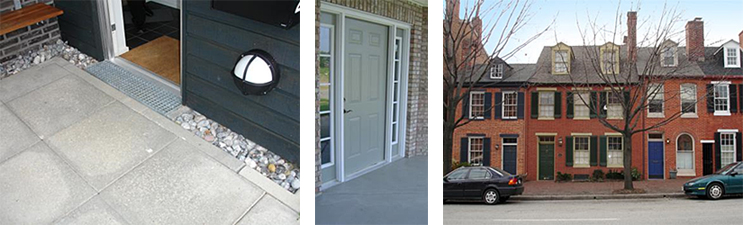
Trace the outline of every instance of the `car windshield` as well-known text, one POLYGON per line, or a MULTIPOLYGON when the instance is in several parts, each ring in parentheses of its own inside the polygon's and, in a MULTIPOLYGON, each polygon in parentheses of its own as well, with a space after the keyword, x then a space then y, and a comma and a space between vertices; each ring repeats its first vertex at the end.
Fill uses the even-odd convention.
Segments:
POLYGON ((733 169, 737 164, 738 163, 732 163, 718 170, 715 174, 723 174, 733 169))
POLYGON ((511 174, 507 172, 497 168, 491 168, 493 167, 489 168, 490 169, 501 175, 505 177, 511 176, 511 174))

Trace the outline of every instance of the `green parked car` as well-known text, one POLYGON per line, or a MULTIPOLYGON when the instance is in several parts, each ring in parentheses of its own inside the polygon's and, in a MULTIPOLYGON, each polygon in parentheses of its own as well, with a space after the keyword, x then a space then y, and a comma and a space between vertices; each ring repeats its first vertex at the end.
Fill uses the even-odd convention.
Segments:
POLYGON ((715 200, 720 198, 724 195, 729 194, 743 194, 743 162, 735 162, 722 168, 715 173, 693 179, 687 182, 683 185, 683 189, 686 195, 704 197, 715 200))

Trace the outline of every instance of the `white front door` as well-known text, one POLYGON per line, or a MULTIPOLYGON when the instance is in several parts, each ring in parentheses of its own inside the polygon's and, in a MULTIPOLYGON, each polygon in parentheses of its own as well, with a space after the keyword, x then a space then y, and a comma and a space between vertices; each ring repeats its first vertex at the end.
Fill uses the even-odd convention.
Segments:
POLYGON ((345 18, 344 63, 343 67, 344 71, 344 107, 343 112, 344 128, 344 163, 346 176, 351 176, 360 171, 382 162, 386 159, 385 149, 386 97, 388 50, 388 27, 383 25, 352 18, 345 18))

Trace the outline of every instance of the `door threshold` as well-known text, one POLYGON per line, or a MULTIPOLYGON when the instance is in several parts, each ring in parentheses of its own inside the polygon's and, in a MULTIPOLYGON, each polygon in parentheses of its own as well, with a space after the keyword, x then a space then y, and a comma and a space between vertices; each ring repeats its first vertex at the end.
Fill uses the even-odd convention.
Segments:
POLYGON ((382 167, 385 165, 391 163, 386 160, 382 160, 382 161, 375 163, 375 164, 368 167, 359 171, 348 176, 344 179, 344 182, 347 182, 354 179, 359 177, 363 175, 373 171, 382 167))
POLYGON ((181 90, 179 86, 164 78, 124 58, 118 56, 109 60, 110 62, 123 68, 129 71, 136 76, 143 78, 147 80, 151 81, 163 90, 167 91, 176 95, 181 96, 181 90))

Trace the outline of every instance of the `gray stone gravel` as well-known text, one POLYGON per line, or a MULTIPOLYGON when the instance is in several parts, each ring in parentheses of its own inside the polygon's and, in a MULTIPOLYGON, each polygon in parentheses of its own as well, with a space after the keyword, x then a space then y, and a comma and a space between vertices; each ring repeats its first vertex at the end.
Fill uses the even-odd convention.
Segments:
POLYGON ((188 108, 173 120, 183 128, 192 132, 206 141, 232 155, 238 159, 245 162, 247 166, 265 176, 293 194, 300 188, 299 173, 299 169, 293 164, 261 146, 238 134, 197 112, 188 108))
POLYGON ((23 70, 46 61, 56 56, 60 56, 81 69, 98 62, 93 58, 84 54, 75 48, 70 46, 65 42, 61 40, 57 40, 54 44, 41 46, 37 49, 26 51, 19 54, 18 57, 7 62, 5 66, 0 66, 0 79, 13 75, 23 70))

